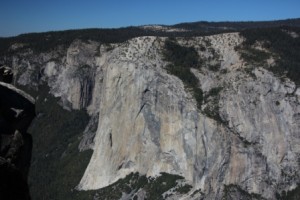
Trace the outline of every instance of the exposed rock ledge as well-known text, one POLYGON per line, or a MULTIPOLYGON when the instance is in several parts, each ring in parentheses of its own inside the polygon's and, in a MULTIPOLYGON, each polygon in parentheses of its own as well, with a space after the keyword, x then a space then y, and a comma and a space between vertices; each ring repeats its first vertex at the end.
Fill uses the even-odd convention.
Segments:
POLYGON ((0 82, 0 155, 0 199, 21 200, 30 200, 29 189, 27 184, 27 180, 31 157, 32 147, 32 140, 31 135, 27 133, 27 130, 32 121, 35 116, 35 110, 34 99, 27 94, 11 85, 0 82))

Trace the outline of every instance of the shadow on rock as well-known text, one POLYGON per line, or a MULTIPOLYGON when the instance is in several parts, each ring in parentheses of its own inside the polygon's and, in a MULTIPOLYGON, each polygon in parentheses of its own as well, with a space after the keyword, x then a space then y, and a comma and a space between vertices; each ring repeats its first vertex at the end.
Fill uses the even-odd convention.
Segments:
POLYGON ((31 157, 32 149, 32 136, 26 132, 35 116, 35 101, 31 96, 9 84, 12 80, 12 74, 8 68, 4 67, 0 67, 0 142, 0 199, 19 200, 29 200, 30 196, 28 187, 27 180, 31 157))

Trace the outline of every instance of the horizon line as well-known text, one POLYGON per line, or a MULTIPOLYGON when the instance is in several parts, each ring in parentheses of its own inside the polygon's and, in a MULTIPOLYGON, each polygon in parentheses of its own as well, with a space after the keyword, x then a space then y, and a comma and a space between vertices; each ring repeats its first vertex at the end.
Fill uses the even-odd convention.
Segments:
POLYGON ((272 22, 286 21, 293 20, 300 20, 300 16, 295 18, 273 19, 267 20, 242 20, 238 21, 234 20, 210 21, 206 20, 192 21, 180 22, 172 24, 157 24, 155 23, 151 24, 131 25, 126 26, 110 27, 91 27, 73 28, 61 29, 41 31, 37 31, 20 33, 15 35, 7 36, 0 36, 0 39, 11 38, 18 37, 23 35, 34 34, 39 34, 55 32, 73 31, 80 30, 99 29, 106 30, 110 30, 123 29, 133 27, 137 27, 135 28, 146 26, 174 26, 184 24, 203 23, 247 23, 272 22))

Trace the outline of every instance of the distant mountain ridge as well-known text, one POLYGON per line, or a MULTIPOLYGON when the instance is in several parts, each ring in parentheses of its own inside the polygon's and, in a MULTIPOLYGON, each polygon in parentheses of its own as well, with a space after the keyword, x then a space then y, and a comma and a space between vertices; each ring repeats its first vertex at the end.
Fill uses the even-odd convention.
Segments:
POLYGON ((276 20, 272 21, 243 21, 239 22, 239 21, 235 22, 227 21, 229 22, 223 21, 225 22, 210 22, 204 21, 194 22, 182 23, 176 24, 171 27, 176 28, 181 28, 191 30, 208 29, 206 30, 219 29, 227 29, 239 31, 244 29, 261 28, 270 28, 274 27, 287 26, 300 27, 300 18, 295 18, 297 19, 276 20))
POLYGON ((270 21, 244 22, 207 22, 203 21, 187 23, 181 23, 173 25, 156 25, 132 26, 120 28, 108 29, 96 28, 71 30, 57 31, 53 31, 38 33, 28 33, 19 35, 14 37, 0 38, 0 55, 7 54, 8 52, 13 53, 23 48, 9 49, 14 43, 21 43, 25 47, 30 47, 37 51, 48 51, 60 45, 64 45, 69 46, 75 39, 92 40, 104 43, 119 43, 136 37, 149 36, 172 37, 181 37, 204 36, 222 33, 240 31, 246 29, 279 27, 283 26, 300 27, 300 18, 293 19, 270 21), (157 28, 159 26, 162 28, 157 28))

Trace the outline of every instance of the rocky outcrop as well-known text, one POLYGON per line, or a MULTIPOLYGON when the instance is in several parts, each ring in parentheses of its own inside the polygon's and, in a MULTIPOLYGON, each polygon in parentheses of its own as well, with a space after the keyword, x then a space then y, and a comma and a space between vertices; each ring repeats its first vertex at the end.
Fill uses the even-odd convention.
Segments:
POLYGON ((10 68, 6 66, 2 66, 1 68, 0 66, 0 81, 3 82, 7 83, 11 83, 13 78, 13 74, 10 68))
MULTIPOLYGON (((34 100, 27 94, 8 84, 0 82, 0 159, 0 199, 9 199, 16 200, 23 199, 25 200, 30 199, 29 190, 27 183, 27 180, 31 157, 32 147, 32 139, 31 135, 27 133, 27 130, 35 116, 35 111, 34 100)), ((3 75, 5 77, 7 73, 3 75)))
MULTIPOLYGON (((222 87, 218 101, 217 111, 221 117, 222 121, 206 116, 205 112, 197 110, 196 103, 179 79, 168 74, 163 68, 161 39, 153 37, 134 39, 101 57, 103 64, 99 66, 103 71, 103 82, 100 89, 94 92, 94 96, 100 95, 101 102, 99 106, 99 124, 95 139, 94 154, 79 186, 82 190, 96 189, 107 186, 131 172, 137 171, 148 176, 157 176, 160 172, 164 172, 182 175, 197 189, 201 189, 208 199, 222 198, 224 191, 223 185, 238 185, 250 194, 259 194, 268 199, 274 199, 277 191, 293 189, 296 185, 299 175, 298 171, 299 167, 298 158, 300 149, 298 147, 299 119, 297 118, 299 111, 299 102, 296 96, 289 96, 295 89, 293 83, 281 81, 265 69, 258 68, 253 71, 254 77, 243 71, 244 64, 240 59, 234 47, 238 45, 242 40, 237 34, 226 34, 202 38, 196 38, 191 41, 178 41, 183 45, 198 45, 208 40, 220 59, 221 69, 216 72, 204 67, 201 71, 193 70, 200 80, 202 89, 208 94, 211 89, 217 87, 222 87)), ((198 52, 202 56, 209 57, 210 51, 198 52)), ((209 102, 202 107, 210 106, 209 102)))
MULTIPOLYGON (((197 37, 188 39, 177 38, 178 44, 196 49, 202 61, 200 69, 192 69, 193 74, 199 79, 199 86, 205 94, 201 108, 197 107, 193 94, 178 77, 169 74, 165 67, 168 63, 163 58, 165 38, 153 37, 139 37, 120 44, 108 46, 96 42, 75 40, 69 47, 66 54, 57 61, 51 60, 51 53, 43 55, 42 74, 41 81, 48 84, 53 95, 60 98, 62 106, 68 109, 87 109, 88 113, 92 116, 80 146, 81 150, 92 148, 94 152, 89 164, 77 188, 81 190, 93 190, 105 187, 134 171, 149 177, 158 176, 163 172, 183 176, 193 188, 188 194, 170 197, 169 199, 194 199, 201 198, 208 199, 237 198, 259 198, 274 199, 277 193, 294 189, 300 181, 299 159, 300 90, 292 81, 280 79, 266 69, 258 66, 249 69, 236 50, 243 40, 237 32, 204 37, 197 37)), ((23 75, 18 77, 18 82, 25 83, 27 78, 23 75)))

